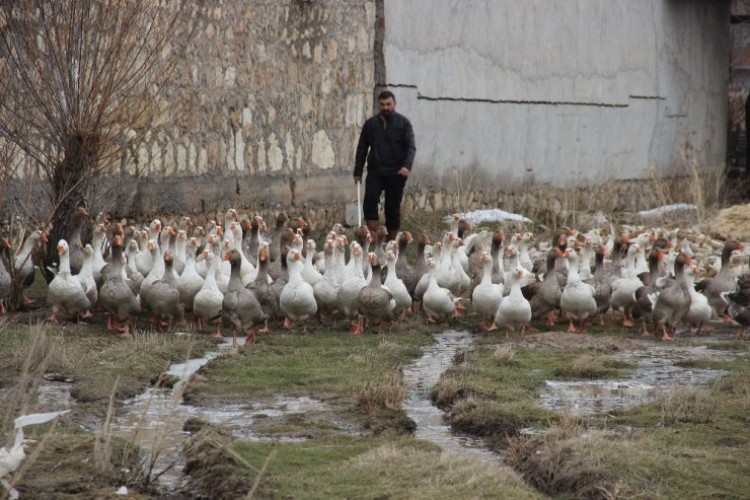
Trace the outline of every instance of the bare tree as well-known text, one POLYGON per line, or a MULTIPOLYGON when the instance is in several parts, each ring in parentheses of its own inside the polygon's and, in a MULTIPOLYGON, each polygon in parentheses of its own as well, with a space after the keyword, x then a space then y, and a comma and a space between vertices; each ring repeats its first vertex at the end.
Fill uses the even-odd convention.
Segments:
POLYGON ((4 0, 0 5, 0 123, 0 137, 16 146, 35 163, 48 204, 46 223, 51 225, 45 260, 47 264, 57 260, 55 249, 58 240, 70 233, 73 213, 78 205, 86 199, 87 190, 98 176, 118 163, 124 151, 135 148, 158 119, 165 87, 170 81, 196 26, 190 19, 201 4, 182 0, 4 0))

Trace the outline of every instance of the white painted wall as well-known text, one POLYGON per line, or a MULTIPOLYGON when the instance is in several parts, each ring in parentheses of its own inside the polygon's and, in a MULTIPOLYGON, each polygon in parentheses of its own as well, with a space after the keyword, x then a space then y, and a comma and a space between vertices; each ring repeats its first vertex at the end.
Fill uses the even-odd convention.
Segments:
POLYGON ((649 178, 655 168, 665 174, 673 172, 687 148, 699 167, 717 168, 724 163, 727 120, 727 84, 729 68, 729 0, 385 0, 385 61, 387 82, 397 96, 398 110, 412 120, 418 141, 413 180, 419 183, 463 183, 507 185, 523 181, 527 168, 533 168, 534 180, 561 186, 619 179, 649 178))

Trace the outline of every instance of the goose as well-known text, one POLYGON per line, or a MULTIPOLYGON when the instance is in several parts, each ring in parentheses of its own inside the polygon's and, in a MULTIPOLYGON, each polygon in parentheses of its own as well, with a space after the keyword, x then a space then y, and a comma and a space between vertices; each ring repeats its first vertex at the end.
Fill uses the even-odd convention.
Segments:
POLYGON ((472 292, 471 299, 473 308, 479 317, 482 325, 488 332, 491 329, 495 316, 503 298, 503 286, 492 283, 492 258, 489 252, 483 250, 480 254, 480 262, 483 266, 482 278, 480 284, 476 286, 472 292))
MULTIPOLYGON (((426 290, 429 285, 430 278, 433 274, 427 264, 427 259, 432 258, 437 269, 443 253, 443 245, 442 241, 437 241, 432 247, 431 252, 431 256, 425 258, 425 271, 421 274, 414 291, 414 300, 421 301, 426 290)), ((428 250, 425 247, 425 256, 428 250)))
POLYGON ((611 284, 608 278, 604 263, 604 259, 606 252, 606 247, 600 244, 595 254, 595 268, 591 282, 595 290, 594 297, 597 304, 597 314, 600 319, 600 324, 604 326, 604 315, 610 309, 611 288, 611 284))
MULTIPOLYGON (((413 237, 410 231, 404 231, 398 233, 396 241, 398 246, 396 254, 395 271, 409 293, 412 294, 418 280, 415 267, 409 263, 406 253, 409 245, 413 242, 413 237)), ((386 280, 391 271, 389 266, 388 274, 386 274, 386 280)), ((386 263, 388 259, 386 255, 386 263)))
POLYGON ((269 249, 270 262, 275 262, 279 260, 281 254, 282 238, 282 234, 288 221, 287 213, 281 212, 277 214, 274 230, 271 235, 269 249))
POLYGON ((691 265, 691 258, 679 253, 675 259, 674 268, 675 279, 660 292, 654 299, 652 317, 656 330, 662 333, 661 340, 673 340, 676 327, 689 311, 691 300, 691 296, 688 283, 685 274, 685 267, 691 265), (668 332, 668 327, 671 333, 668 332))
POLYGON ((121 236, 114 236, 111 243, 112 254, 111 271, 107 272, 102 271, 105 280, 98 293, 98 305, 108 313, 107 330, 119 330, 123 336, 130 336, 130 318, 140 312, 140 304, 129 280, 124 279, 124 260, 121 236), (123 323, 122 327, 118 323, 123 323))
MULTIPOLYGON (((283 288, 280 295, 280 310, 285 315, 284 323, 284 327, 288 329, 293 328, 292 321, 300 321, 304 322, 310 317, 315 315, 317 311, 317 307, 312 286, 303 280, 301 272, 303 266, 301 253, 297 250, 289 250, 286 258, 289 272, 289 277, 288 281, 283 288)), ((303 323, 303 332, 307 334, 307 324, 303 323)))
POLYGON ((7 237, 2 237, 0 240, 0 315, 7 313, 6 302, 11 293, 12 288, 11 277, 5 266, 6 257, 9 253, 11 246, 7 237))
MULTIPOLYGON (((35 277, 35 267, 32 254, 38 243, 47 243, 47 236, 42 230, 36 230, 27 237, 21 249, 15 257, 13 267, 18 276, 23 289, 27 288, 33 284, 35 277)), ((35 301, 29 298, 24 295, 22 297, 22 302, 27 305, 31 304, 35 301)))
MULTIPOLYGON (((353 265, 349 271, 350 273, 343 282, 340 287, 337 294, 339 312, 348 320, 354 320, 357 314, 357 305, 356 303, 359 292, 367 283, 364 277, 361 262, 363 259, 363 252, 361 246, 354 240, 350 245, 350 258, 353 262, 353 265)), ((359 330, 359 321, 352 322, 351 333, 361 333, 359 330)))
POLYGON ((195 255, 199 246, 197 238, 191 237, 188 245, 188 249, 186 253, 186 259, 184 268, 182 273, 177 280, 177 287, 180 294, 180 301, 183 307, 186 312, 192 312, 195 296, 203 286, 204 280, 197 272, 195 266, 195 255))
POLYGON ((414 280, 414 288, 408 288, 413 298, 416 298, 416 287, 423 276, 427 273, 428 269, 426 259, 427 247, 432 248, 432 241, 429 235, 423 233, 420 237, 417 243, 417 257, 415 262, 414 271, 415 276, 414 280))
POLYGON ((404 315, 412 310, 412 298, 406 286, 400 277, 397 270, 397 257, 393 250, 386 250, 386 260, 387 272, 384 285, 391 293, 395 302, 394 314, 399 316, 403 319, 404 315))
POLYGON ((695 287, 697 291, 702 292, 708 299, 709 303, 718 316, 723 317, 726 322, 729 318, 723 313, 727 304, 722 297, 722 292, 733 292, 737 290, 737 283, 730 266, 730 261, 732 253, 737 250, 743 251, 745 248, 743 244, 735 240, 729 240, 723 245, 721 256, 721 268, 717 275, 712 278, 707 278, 697 283, 695 287))
POLYGON ((95 279, 93 273, 95 259, 95 255, 101 254, 93 248, 91 244, 86 244, 84 248, 84 258, 81 270, 75 277, 79 282, 85 291, 91 307, 80 317, 83 318, 88 318, 92 316, 91 309, 94 308, 98 300, 98 291, 95 279))
POLYGON ((13 488, 7 478, 18 469, 25 458, 24 441, 24 435, 23 428, 30 425, 42 424, 50 421, 57 417, 67 413, 71 410, 69 410, 55 412, 25 415, 18 417, 14 420, 14 424, 15 436, 13 444, 9 449, 4 446, 0 448, 0 482, 6 490, 9 498, 14 500, 20 497, 19 492, 13 488))
POLYGON ((167 331, 171 328, 173 321, 183 322, 184 311, 180 301, 180 293, 175 282, 174 269, 174 259, 172 251, 167 250, 162 258, 164 270, 161 278, 150 285, 147 296, 141 294, 141 301, 142 309, 151 312, 152 323, 156 331, 160 332, 167 331))
POLYGON ((457 254, 456 250, 459 242, 458 237, 449 231, 443 239, 441 257, 433 274, 439 286, 443 288, 447 288, 455 296, 460 296, 462 287, 462 277, 458 269, 461 265, 456 258, 457 254))
POLYGON ((652 316, 653 308, 652 299, 663 287, 667 283, 661 283, 659 277, 660 272, 664 258, 664 254, 658 246, 653 244, 647 260, 648 261, 649 271, 648 277, 644 280, 644 285, 638 288, 635 293, 636 302, 632 310, 632 319, 641 321, 641 336, 645 337, 651 336, 646 325, 652 321, 652 316))
POLYGON ((510 337, 510 333, 519 329, 520 335, 524 334, 532 318, 532 308, 530 302, 525 298, 521 289, 521 281, 526 270, 519 265, 515 272, 509 278, 511 282, 511 289, 509 295, 503 298, 498 308, 492 325, 490 331, 500 328, 506 328, 506 337, 510 337))
POLYGON ((161 251, 159 246, 154 240, 150 240, 147 244, 147 250, 152 254, 153 265, 147 276, 142 280, 139 292, 143 310, 148 308, 144 306, 144 301, 148 302, 149 298, 150 289, 152 285, 163 277, 165 266, 161 251))
POLYGON ((504 279, 504 272, 503 259, 505 235, 502 230, 498 229, 492 235, 490 246, 490 254, 492 261, 492 282, 496 284, 502 284, 504 279))
POLYGON ((583 330, 584 323, 587 318, 596 314, 597 310, 597 306, 595 298, 595 288, 589 284, 582 281, 578 271, 578 257, 574 249, 567 248, 565 255, 569 261, 569 268, 566 285, 561 294, 560 303, 561 310, 565 313, 569 320, 569 326, 567 331, 571 333, 576 333, 583 330), (581 330, 575 329, 574 320, 579 320, 581 328, 581 330))
POLYGON ((210 248, 205 248, 202 253, 202 257, 206 263, 206 276, 203 285, 194 297, 193 306, 193 315, 198 328, 202 328, 205 323, 217 323, 217 328, 213 336, 216 338, 223 338, 221 331, 221 317, 223 298, 223 294, 219 289, 216 279, 216 271, 217 265, 215 256, 210 248))
POLYGON ((261 242, 259 245, 257 259, 257 273, 255 281, 246 287, 255 294, 256 298, 260 305, 263 312, 263 318, 264 326, 255 333, 269 333, 268 320, 278 316, 280 307, 279 300, 279 296, 269 282, 267 270, 269 259, 269 246, 267 242, 261 242))
POLYGON ((107 264, 105 260, 102 251, 107 245, 105 246, 107 229, 104 224, 98 224, 95 231, 93 232, 91 245, 94 251, 93 255, 92 274, 95 281, 98 282, 101 269, 107 264))
POLYGON ((722 296, 727 303, 726 314, 731 320, 739 325, 735 339, 738 340, 745 338, 745 328, 750 325, 750 297, 747 287, 734 292, 722 292, 722 296))
POLYGON ((529 249, 534 239, 534 233, 526 232, 522 234, 520 239, 518 243, 518 259, 520 266, 527 270, 527 271, 531 272, 533 267, 533 262, 531 258, 529 253, 529 249))
POLYGON ((589 236, 585 236, 583 244, 581 248, 579 263, 579 275, 582 281, 587 282, 593 280, 593 274, 591 270, 591 259, 594 254, 593 239, 589 236))
POLYGON ((313 266, 313 258, 316 248, 316 242, 312 239, 308 239, 305 244, 306 251, 305 254, 305 261, 302 272, 302 276, 304 280, 314 287, 317 282, 323 279, 323 275, 313 266))
POLYGON ((246 335, 246 344, 254 344, 256 337, 255 326, 266 320, 263 310, 255 294, 243 286, 240 278, 242 263, 241 249, 235 248, 224 254, 224 259, 229 261, 231 266, 230 278, 227 291, 224 295, 222 305, 222 321, 226 327, 231 325, 233 332, 233 345, 236 345, 236 336, 242 333, 246 335))
POLYGON ((254 265, 247 258, 242 250, 242 231, 240 225, 236 222, 231 222, 229 225, 229 229, 233 237, 231 240, 231 248, 238 250, 238 254, 241 260, 240 274, 240 278, 245 285, 254 280, 255 276, 257 275, 257 271, 254 265))
POLYGON ((173 254, 173 269, 175 272, 176 276, 180 276, 183 272, 187 258, 187 252, 188 242, 187 231, 180 229, 176 231, 175 248, 173 254))
MULTIPOLYGON (((337 266, 332 263, 323 265, 324 270, 323 277, 313 286, 314 294, 318 308, 318 316, 320 322, 326 314, 334 316, 338 309, 338 292, 340 285, 337 279, 337 266)), ((337 245, 337 238, 335 237, 326 241, 326 250, 325 255, 330 255, 330 257, 324 257, 324 259, 333 261, 337 245)))
POLYGON ((548 251, 546 263, 546 267, 549 271, 545 273, 543 280, 534 282, 522 287, 523 296, 529 300, 532 310, 532 314, 534 318, 539 318, 547 316, 547 326, 551 326, 554 324, 555 312, 559 307, 562 290, 557 279, 555 271, 557 259, 562 255, 562 251, 557 247, 553 247, 548 251))
POLYGON ((69 246, 66 240, 62 239, 58 242, 57 249, 60 264, 58 272, 48 286, 47 301, 52 308, 52 314, 47 320, 56 323, 60 322, 58 316, 62 314, 66 318, 78 318, 81 314, 89 310, 92 306, 86 294, 86 289, 78 279, 71 274, 69 255, 69 246))
POLYGON ((503 295, 509 295, 511 284, 510 275, 515 273, 515 270, 520 266, 524 271, 524 275, 521 279, 521 285, 522 289, 526 285, 534 282, 536 278, 533 273, 520 264, 518 252, 516 248, 512 245, 508 245, 505 252, 505 255, 509 270, 503 273, 503 277, 502 281, 503 285, 503 295))
POLYGON ((628 248, 626 260, 626 269, 623 277, 616 280, 612 283, 612 291, 610 299, 610 307, 613 309, 618 309, 623 311, 623 327, 630 327, 634 326, 632 315, 632 310, 636 303, 636 298, 635 293, 644 283, 637 277, 635 265, 636 255, 642 252, 640 245, 633 243, 628 248))
MULTIPOLYGON (((135 264, 137 271, 141 273, 142 276, 147 276, 153 266, 154 261, 151 252, 148 248, 148 243, 151 238, 149 238, 149 231, 145 229, 139 232, 139 238, 138 242, 139 252, 135 257, 135 264)), ((153 241, 157 241, 154 238, 153 241)))
POLYGON ((260 232, 260 228, 262 224, 262 218, 259 216, 255 216, 250 219, 251 220, 245 219, 241 222, 241 227, 245 233, 242 240, 242 251, 253 266, 257 266, 257 257, 261 241, 260 232))
POLYGON ((391 318, 397 305, 390 290, 381 283, 381 265, 376 252, 370 252, 367 259, 370 264, 371 268, 370 278, 368 284, 360 289, 357 297, 356 304, 357 309, 360 315, 360 323, 358 329, 360 333, 365 334, 365 324, 380 326, 384 320, 391 318))
POLYGON ((689 267, 689 271, 686 275, 686 279, 691 298, 689 310, 685 318, 689 325, 687 334, 692 336, 692 327, 696 327, 695 335, 700 335, 703 326, 711 319, 713 310, 708 301, 707 297, 694 289, 694 279, 700 272, 697 265, 693 264, 689 267))
POLYGON ((75 275, 79 273, 84 259, 84 248, 81 233, 86 229, 89 213, 86 209, 84 204, 80 203, 72 215, 72 224, 73 230, 68 239, 69 249, 69 260, 71 273, 75 275))
POLYGON ((432 323, 441 320, 448 320, 448 318, 456 315, 460 298, 456 298, 450 290, 439 285, 435 276, 435 272, 437 267, 434 259, 428 258, 429 278, 428 285, 422 298, 422 306, 427 316, 427 322, 432 323))
MULTIPOLYGON (((134 238, 128 242, 126 256, 127 262, 125 270, 127 278, 130 279, 135 287, 134 289, 136 294, 140 293, 141 285, 145 277, 138 271, 135 259, 139 252, 138 243, 134 238)), ((103 274, 103 267, 100 271, 100 275, 103 274)), ((103 280, 99 279, 98 283, 103 283, 103 280)))

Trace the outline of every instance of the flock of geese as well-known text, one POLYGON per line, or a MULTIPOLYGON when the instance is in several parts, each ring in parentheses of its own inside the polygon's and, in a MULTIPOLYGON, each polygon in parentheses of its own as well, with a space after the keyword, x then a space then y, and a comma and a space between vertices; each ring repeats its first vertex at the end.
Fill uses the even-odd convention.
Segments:
MULTIPOLYGON (((310 224, 280 212, 270 230, 261 216, 241 218, 235 209, 201 227, 185 216, 164 225, 158 218, 143 228, 110 222, 104 215, 97 216, 92 229, 89 214, 82 206, 76 213, 73 234, 58 242, 59 266, 48 288, 47 301, 52 311, 49 321, 84 319, 98 312, 107 313, 107 328, 129 336, 132 319, 146 314, 157 331, 164 331, 191 318, 199 328, 215 328, 215 336, 222 337, 222 326, 254 343, 256 333, 268 332, 270 323, 282 322, 287 330, 300 323, 306 333, 308 320, 345 320, 352 333, 362 334, 368 328, 391 324, 420 307, 427 322, 445 322, 464 313, 464 303, 469 301, 483 329, 524 333, 533 319, 546 320, 547 326, 564 317, 570 332, 584 331, 594 320, 604 324, 608 311, 620 311, 623 327, 639 327, 642 336, 656 335, 671 341, 681 323, 700 333, 708 321, 715 317, 739 324, 738 339, 750 321, 750 274, 745 267, 732 265, 732 253, 745 251, 739 241, 720 242, 692 232, 622 226, 614 230, 593 229, 584 233, 565 227, 556 230, 549 241, 538 241, 532 232, 516 233, 507 238, 503 230, 476 230, 458 215, 451 216, 450 229, 434 242, 426 233, 417 240, 416 259, 408 260, 406 251, 415 239, 405 230, 392 241, 387 241, 385 230, 372 233, 364 226, 347 233, 342 225, 333 226, 320 249, 310 237, 310 224), (91 228, 91 241, 84 244, 81 237, 91 228)), ((28 287, 35 278, 34 248, 47 239, 41 230, 30 234, 10 263, 28 287)), ((11 281, 4 260, 0 258, 0 301, 8 296, 11 281)), ((1 239, 3 250, 10 248, 6 237, 1 239)))

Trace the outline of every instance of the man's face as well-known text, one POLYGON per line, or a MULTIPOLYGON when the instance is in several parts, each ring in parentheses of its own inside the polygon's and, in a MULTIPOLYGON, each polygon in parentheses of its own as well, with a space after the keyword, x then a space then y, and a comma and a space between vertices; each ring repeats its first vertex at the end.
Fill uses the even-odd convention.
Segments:
POLYGON ((389 118, 393 113, 395 109, 396 103, 392 97, 389 97, 385 99, 379 99, 378 102, 380 114, 386 118, 389 118))

